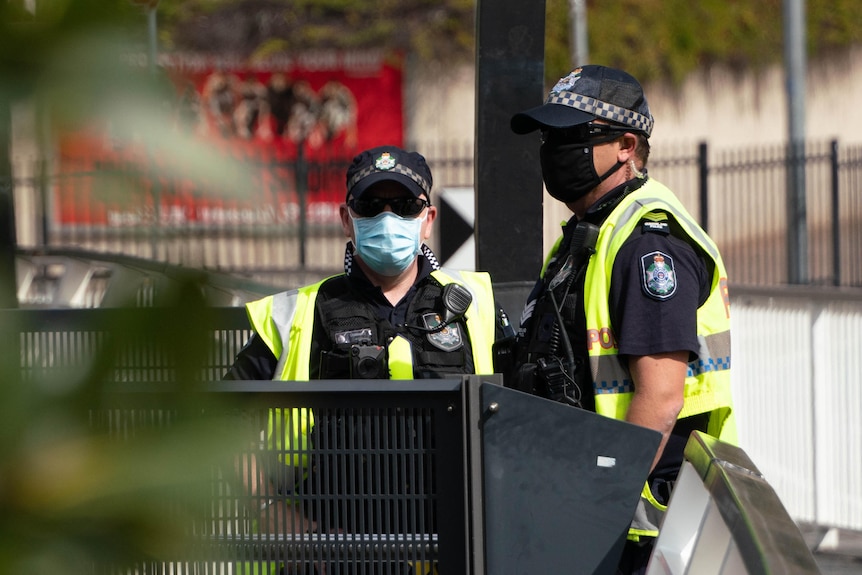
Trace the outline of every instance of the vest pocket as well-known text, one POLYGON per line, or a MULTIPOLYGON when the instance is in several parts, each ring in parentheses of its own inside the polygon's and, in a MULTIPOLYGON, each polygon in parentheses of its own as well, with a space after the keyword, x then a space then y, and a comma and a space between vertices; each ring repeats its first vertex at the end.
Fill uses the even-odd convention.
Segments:
POLYGON ((347 352, 336 350, 331 351, 322 351, 320 362, 320 379, 344 379, 349 378, 350 372, 350 358, 347 352))

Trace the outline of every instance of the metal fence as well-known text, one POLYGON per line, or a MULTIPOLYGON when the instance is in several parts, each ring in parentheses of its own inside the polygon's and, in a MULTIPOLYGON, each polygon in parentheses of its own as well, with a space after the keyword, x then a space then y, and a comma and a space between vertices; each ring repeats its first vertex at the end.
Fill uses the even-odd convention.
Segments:
MULTIPOLYGON (((236 453, 237 466, 212 465, 208 480, 199 481, 198 489, 208 495, 199 502, 187 496, 176 499, 183 514, 167 515, 164 520, 183 525, 188 535, 181 549, 133 565, 138 569, 105 569, 105 573, 153 572, 270 573, 314 574, 322 572, 349 575, 432 574, 434 568, 456 573, 469 573, 465 484, 462 389, 460 380, 377 382, 373 389, 351 382, 239 382, 211 383, 197 401, 207 408, 207 417, 231 428, 235 436, 248 438, 247 444, 236 453), (291 415, 315 421, 313 431, 293 442, 291 415), (277 442, 260 441, 260 432, 272 424, 277 442), (297 514, 285 513, 283 505, 296 505, 297 514), (231 399, 224 404, 213 402, 216 395, 231 399), (244 489, 243 475, 256 484, 244 489), (266 481, 256 472, 263 468, 266 481)), ((120 388, 90 413, 94 432, 122 441, 170 425, 193 425, 201 413, 171 409, 170 396, 149 384, 132 391, 120 388)))
POLYGON ((777 285, 789 283, 791 260, 800 256, 794 252, 792 241, 797 233, 807 240, 807 250, 801 256, 808 265, 803 272, 807 285, 862 286, 862 145, 841 145, 835 141, 808 143, 805 155, 805 204, 797 208, 804 214, 804 226, 795 229, 790 211, 788 172, 792 169, 788 146, 780 146, 715 150, 702 143, 694 154, 678 151, 669 156, 657 153, 651 161, 651 175, 674 190, 715 240, 722 251, 732 283, 748 285, 777 285))
MULTIPOLYGON (((16 166, 16 200, 27 207, 18 209, 19 230, 34 229, 33 242, 38 246, 82 248, 231 273, 275 285, 300 285, 341 268, 345 237, 332 208, 343 192, 343 175, 350 158, 311 160, 248 158, 258 176, 243 193, 243 203, 254 206, 253 214, 238 206, 236 200, 208 199, 206 187, 160 175, 156 186, 143 170, 128 173, 121 165, 84 167, 78 172, 51 173, 50 166, 37 162, 19 162, 16 166), (59 222, 60 199, 68 204, 87 204, 98 179, 102 186, 107 174, 115 186, 125 186, 149 208, 133 222, 103 220, 88 224, 69 224, 59 222), (204 221, 173 217, 202 199, 206 199, 210 218, 204 221), (308 201, 320 194, 331 198, 328 204, 308 201), (269 214, 263 221, 254 214, 269 214)), ((808 143, 804 158, 805 204, 790 206, 789 157, 787 146, 713 150, 706 144, 654 150, 649 173, 672 189, 715 239, 724 256, 733 284, 774 285, 793 283, 862 287, 862 145, 842 145, 836 141, 808 143), (800 283, 789 271, 800 258, 804 264, 800 283), (804 246, 804 253, 796 253, 798 245, 804 246)), ((435 175, 435 188, 473 186, 473 151, 466 145, 441 145, 423 150, 435 175)))

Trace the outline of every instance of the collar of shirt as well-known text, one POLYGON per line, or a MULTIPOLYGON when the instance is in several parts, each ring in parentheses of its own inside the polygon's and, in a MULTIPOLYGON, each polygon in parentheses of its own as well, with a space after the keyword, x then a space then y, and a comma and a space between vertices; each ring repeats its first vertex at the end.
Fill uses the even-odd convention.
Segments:
MULTIPOLYGON (((606 193, 587 209, 584 219, 594 224, 599 225, 606 219, 620 201, 628 194, 638 189, 644 185, 649 177, 637 177, 623 183, 606 193)), ((574 218, 569 222, 574 224, 578 220, 574 218)))
MULTIPOLYGON (((613 210, 626 195, 638 189, 646 183, 647 177, 630 179, 609 191, 587 209, 584 220, 594 224, 600 226, 613 210)), ((562 228, 563 238, 555 255, 549 264, 548 269, 554 269, 561 254, 569 254, 573 235, 579 220, 577 216, 573 215, 562 228)))
POLYGON ((386 319, 393 325, 398 325, 406 323, 407 308, 415 293, 417 286, 433 272, 441 268, 434 252, 426 245, 422 243, 421 252, 417 260, 418 270, 417 276, 410 290, 396 305, 392 305, 379 287, 372 284, 359 265, 353 265, 353 243, 348 241, 345 252, 344 271, 357 288, 377 309, 377 316, 382 319, 386 319))

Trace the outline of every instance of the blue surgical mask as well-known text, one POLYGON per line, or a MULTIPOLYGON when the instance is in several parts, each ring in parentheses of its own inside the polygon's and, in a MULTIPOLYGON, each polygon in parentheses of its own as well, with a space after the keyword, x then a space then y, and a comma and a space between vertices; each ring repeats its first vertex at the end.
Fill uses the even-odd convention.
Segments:
POLYGON ((422 225, 426 218, 404 218, 387 211, 372 217, 351 217, 353 222, 356 252, 371 269, 384 276, 396 276, 406 270, 420 251, 422 225))

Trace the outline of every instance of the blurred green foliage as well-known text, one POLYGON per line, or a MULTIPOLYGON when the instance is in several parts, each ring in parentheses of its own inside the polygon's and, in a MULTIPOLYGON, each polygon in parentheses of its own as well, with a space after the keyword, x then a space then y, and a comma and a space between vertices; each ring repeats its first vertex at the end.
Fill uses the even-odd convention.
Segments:
MULTIPOLYGON (((161 2, 157 10, 164 25, 160 40, 167 49, 198 49, 229 21, 240 23, 241 37, 227 36, 208 47, 213 50, 229 50, 249 55, 259 50, 300 50, 312 48, 335 48, 384 47, 403 50, 422 58, 445 62, 473 58, 475 2, 471 0, 383 0, 373 3, 356 0, 187 0, 180 2, 161 2), (256 13, 256 19, 246 15, 256 13)), ((587 1, 590 62, 624 68, 643 81, 660 80, 678 84, 691 72, 716 63, 755 69, 782 61, 782 0, 700 0, 623 0, 608 2, 587 1)), ((859 16, 859 0, 807 0, 808 50, 813 58, 862 42, 862 20, 859 16)), ((551 83, 573 67, 571 60, 569 0, 546 0, 546 77, 551 83)))
MULTIPOLYGON (((644 82, 659 80, 678 85, 693 71, 717 64, 755 70, 780 62, 783 56, 783 2, 779 0, 702 0, 696 3, 685 0, 623 0, 616 2, 588 2, 589 51, 591 62, 623 68, 644 82)), ((859 0, 807 0, 807 35, 809 58, 821 56, 862 42, 862 18, 858 16, 859 0)), ((559 78, 572 67, 567 14, 569 0, 547 0, 547 25, 546 70, 548 78, 559 78)))
POLYGON ((35 346, 32 331, 28 338, 30 353, 45 353, 40 366, 25 376, 16 353, 17 333, 27 331, 20 320, 25 310, 1 310, 0 336, 7 344, 0 362, 0 540, 0 573, 57 574, 93 574, 102 566, 118 573, 137 565, 189 560, 193 534, 212 532, 212 524, 202 523, 211 516, 213 473, 231 469, 233 458, 245 441, 228 423, 231 406, 212 394, 202 394, 199 367, 204 365, 207 335, 198 326, 208 310, 202 303, 200 287, 191 278, 161 296, 164 308, 130 316, 104 329, 108 335, 99 348, 87 349, 81 334, 94 326, 76 325, 77 335, 66 334, 65 343, 54 358, 35 346), (165 383, 116 381, 117 367, 129 357, 125 351, 142 342, 159 342, 167 369, 176 375, 165 383), (93 353, 78 364, 68 362, 85 351, 93 353))
MULTIPOLYGON (((159 49, 228 51, 252 58, 261 55, 319 48, 359 48, 382 47, 407 51, 421 59, 447 62, 473 58, 475 23, 475 0, 383 0, 371 3, 358 0, 185 0, 181 2, 162 1, 157 6, 159 49)), ((590 62, 625 68, 643 81, 664 80, 677 84, 693 71, 716 63, 756 69, 782 60, 782 0, 704 0, 694 3, 683 0, 621 0, 617 2, 587 2, 590 62)), ((4 62, 5 71, 30 80, 47 52, 74 35, 123 23, 124 39, 145 52, 147 35, 145 11, 130 0, 36 0, 38 18, 23 10, 24 0, 10 0, 0 10, 4 19, 17 22, 15 26, 6 26, 0 44, 2 52, 25 45, 29 48, 11 61, 4 62)), ((811 57, 824 56, 862 42, 862 19, 859 14, 859 0, 807 0, 808 51, 811 57)), ((551 83, 574 66, 571 58, 569 0, 546 0, 546 76, 551 83)))
POLYGON ((182 2, 161 2, 157 10, 161 25, 160 42, 166 50, 223 51, 251 58, 276 49, 289 52, 320 48, 360 49, 381 47, 409 52, 421 58, 442 61, 460 59, 472 53, 474 30, 474 2, 470 0, 381 0, 374 2, 351 0, 190 0, 182 2))
MULTIPOLYGON (((211 193, 227 198, 241 193, 250 177, 247 166, 204 145, 185 130, 177 129, 180 115, 175 88, 159 68, 150 68, 146 59, 137 57, 148 52, 148 23, 145 9, 128 0, 37 0, 35 13, 25 10, 23 0, 0 1, 0 105, 7 106, 30 101, 39 112, 35 117, 40 126, 35 132, 46 138, 45 149, 54 146, 53 134, 87 128, 103 129, 113 146, 161 155, 159 164, 166 175, 204 181, 211 193)), ((94 183, 98 193, 108 190, 120 201, 133 191, 114 182, 94 183)), ((106 172, 98 177, 111 178, 106 172)))
MULTIPOLYGON (((187 550, 192 518, 210 503, 206 498, 214 470, 228 467, 243 440, 229 433, 230 428, 218 414, 229 409, 199 395, 199 367, 205 363, 207 335, 198 327, 208 311, 201 298, 202 288, 192 276, 177 283, 176 290, 160 294, 162 314, 131 316, 112 325, 102 347, 89 349, 79 333, 66 336, 65 342, 84 346, 93 356, 75 366, 68 365, 70 350, 61 346, 50 353, 48 340, 28 339, 38 355, 39 370, 25 378, 21 351, 23 310, 0 310, 0 339, 4 344, 0 365, 0 573, 54 574, 92 573, 96 563, 126 565, 146 560, 158 562, 187 550), (119 351, 135 343, 133 337, 162 342, 175 383, 153 398, 149 413, 158 419, 172 413, 174 424, 150 428, 126 423, 108 429, 94 425, 98 413, 109 413, 123 396, 112 393, 119 351)), ((231 181, 242 175, 221 159, 214 161, 171 131, 171 111, 165 109, 165 80, 144 65, 131 65, 127 55, 138 51, 146 40, 145 13, 128 0, 47 0, 36 2, 36 13, 26 10, 24 1, 0 1, 0 105, 6 109, 24 102, 36 103, 44 130, 73 129, 96 122, 109 127, 115 145, 140 145, 174 153, 175 163, 169 168, 231 181)), ((118 185, 112 192, 120 197, 131 190, 118 185)))

